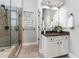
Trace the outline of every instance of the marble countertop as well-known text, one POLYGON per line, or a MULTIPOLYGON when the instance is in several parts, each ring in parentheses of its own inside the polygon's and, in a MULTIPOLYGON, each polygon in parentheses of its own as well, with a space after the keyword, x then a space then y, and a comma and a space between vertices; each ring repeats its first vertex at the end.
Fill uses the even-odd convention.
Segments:
POLYGON ((59 32, 60 33, 51 31, 46 31, 46 33, 45 35, 43 30, 41 33, 42 34, 45 36, 59 36, 66 35, 70 35, 70 33, 65 31, 59 32))

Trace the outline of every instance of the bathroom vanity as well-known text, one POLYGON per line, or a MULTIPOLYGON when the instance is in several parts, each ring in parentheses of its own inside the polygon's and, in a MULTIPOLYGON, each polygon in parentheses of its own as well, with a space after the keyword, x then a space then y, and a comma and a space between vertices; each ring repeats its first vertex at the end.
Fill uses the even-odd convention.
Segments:
POLYGON ((67 31, 67 29, 69 29, 74 27, 74 24, 73 17, 69 17, 72 16, 71 13, 72 12, 69 12, 67 8, 64 8, 66 7, 62 4, 64 4, 64 0, 63 1, 61 0, 58 2, 57 3, 58 0, 57 1, 55 0, 43 0, 43 2, 41 6, 41 8, 39 8, 39 14, 38 18, 39 16, 38 29, 38 33, 39 47, 39 52, 43 54, 43 56, 48 58, 49 57, 57 57, 65 55, 68 55, 69 53, 69 47, 70 37, 70 33, 65 31, 67 31), (56 32, 51 31, 54 30, 52 29, 56 27, 54 26, 61 26, 62 28, 62 30, 63 32, 58 33, 56 32), (44 32, 42 31, 46 31, 46 35, 44 32), (54 1, 56 2, 54 5, 54 1), (73 19, 68 19, 71 18, 73 19), (53 3, 50 3, 51 2, 53 3), (70 20, 72 21, 69 21, 70 20))
POLYGON ((69 53, 69 45, 70 33, 68 32, 64 32, 58 33, 50 31, 47 31, 45 35, 42 31, 41 35, 42 33, 42 45, 41 43, 42 47, 42 50, 43 56, 47 58, 50 57, 57 57, 65 55, 68 55, 69 53))

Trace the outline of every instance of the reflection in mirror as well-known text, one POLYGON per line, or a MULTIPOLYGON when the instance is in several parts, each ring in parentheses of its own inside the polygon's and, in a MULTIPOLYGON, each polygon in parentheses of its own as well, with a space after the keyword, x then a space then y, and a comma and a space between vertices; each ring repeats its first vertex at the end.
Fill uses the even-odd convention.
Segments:
POLYGON ((71 15, 71 13, 66 7, 62 6, 61 8, 51 8, 47 9, 43 8, 43 15, 42 13, 43 17, 42 15, 43 19, 42 17, 43 25, 43 29, 47 31, 50 30, 48 31, 52 30, 55 26, 60 26, 64 29, 65 28, 73 28, 75 24, 74 25, 74 21, 73 17, 75 16, 71 15))
POLYGON ((57 10, 47 9, 43 9, 43 20, 42 18, 44 25, 44 26, 46 30, 50 30, 51 27, 52 29, 53 23, 52 25, 53 21, 53 17, 56 11, 57 10))

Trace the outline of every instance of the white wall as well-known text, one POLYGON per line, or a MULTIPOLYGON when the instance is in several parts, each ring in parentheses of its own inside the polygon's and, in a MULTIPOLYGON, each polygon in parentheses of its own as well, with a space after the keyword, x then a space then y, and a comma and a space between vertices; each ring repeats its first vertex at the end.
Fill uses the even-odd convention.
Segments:
POLYGON ((65 6, 66 6, 73 12, 75 20, 75 29, 70 31, 70 53, 77 57, 79 57, 79 0, 65 0, 65 6))
POLYGON ((28 11, 36 11, 37 5, 37 1, 35 0, 23 0, 23 10, 28 11))

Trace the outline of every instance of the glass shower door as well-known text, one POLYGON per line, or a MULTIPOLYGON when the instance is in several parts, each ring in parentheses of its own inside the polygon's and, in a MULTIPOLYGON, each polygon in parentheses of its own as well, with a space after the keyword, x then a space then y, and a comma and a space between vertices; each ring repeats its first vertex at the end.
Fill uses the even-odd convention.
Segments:
POLYGON ((21 0, 0 0, 0 49, 4 49, 8 47, 8 48, 13 46, 17 47, 17 50, 21 42, 19 41, 21 41, 19 35, 20 37, 19 33, 20 29, 19 22, 20 19, 19 16, 22 16, 22 5, 21 7, 22 3, 21 5, 21 0))
POLYGON ((10 47, 11 45, 11 28, 10 30, 11 26, 11 21, 10 16, 11 18, 10 13, 10 0, 0 0, 0 48, 3 47, 10 47))
POLYGON ((20 17, 22 14, 22 5, 21 7, 22 3, 21 5, 21 0, 11 0, 11 44, 12 46, 16 46, 16 50, 17 49, 19 48, 21 44, 21 39, 20 41, 21 37, 20 30, 21 28, 20 24, 19 20, 20 22, 20 17))

